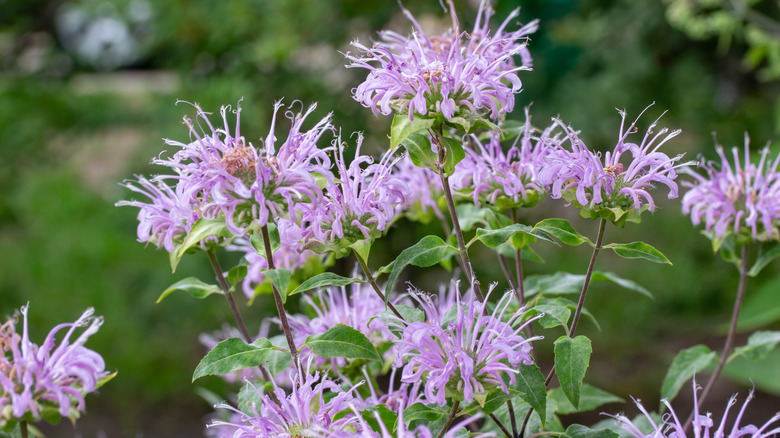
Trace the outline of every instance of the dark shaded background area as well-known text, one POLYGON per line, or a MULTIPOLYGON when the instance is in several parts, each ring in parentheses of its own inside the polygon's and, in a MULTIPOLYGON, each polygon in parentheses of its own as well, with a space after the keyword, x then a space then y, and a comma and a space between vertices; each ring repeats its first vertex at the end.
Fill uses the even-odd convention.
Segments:
MULTIPOLYGON (((115 202, 131 195, 116 183, 136 173, 158 172, 148 161, 164 148, 161 138, 186 139, 186 130, 179 122, 192 108, 173 104, 178 98, 214 111, 243 99, 242 134, 254 141, 266 135, 274 100, 318 102, 317 118, 332 110, 343 132, 366 131, 368 145, 379 151, 385 144, 390 117, 375 117, 351 98, 349 90, 361 81, 365 71, 343 69, 350 40, 369 41, 380 28, 391 28, 406 33, 411 29, 394 1, 209 0, 88 0, 82 1, 0 0, 0 315, 7 316, 29 300, 31 330, 38 341, 57 322, 76 319, 87 306, 94 306, 107 322, 87 345, 103 354, 110 369, 119 369, 118 377, 89 399, 87 413, 74 429, 69 423, 46 429, 50 436, 200 437, 211 404, 197 395, 201 387, 225 396, 231 388, 216 378, 190 383, 192 371, 204 352, 196 337, 231 320, 222 299, 195 300, 174 294, 158 305, 155 298, 171 283, 194 274, 211 281, 206 256, 187 257, 172 276, 166 254, 135 242, 135 209, 112 207, 115 202)), ((591 148, 612 147, 621 121, 614 107, 627 109, 630 118, 654 101, 643 126, 668 109, 661 125, 684 130, 668 147, 667 152, 714 157, 712 131, 725 146, 742 145, 743 132, 750 132, 754 152, 779 134, 778 85, 767 72, 778 60, 777 33, 758 49, 748 38, 749 20, 736 20, 746 25, 695 39, 670 24, 672 1, 632 0, 535 0, 522 3, 521 21, 541 18, 541 28, 530 43, 536 71, 522 74, 525 90, 517 99, 515 119, 530 102, 535 123, 542 126, 556 114, 577 128, 591 148)), ((677 351, 701 342, 720 349, 737 282, 737 271, 713 254, 709 243, 680 211, 679 200, 660 201, 662 208, 639 224, 606 231, 606 241, 644 240, 658 248, 674 262, 673 268, 604 255, 597 266, 644 284, 656 297, 652 300, 602 284, 595 285, 586 305, 599 319, 601 331, 589 322, 581 326, 594 342, 593 360, 586 380, 622 397, 635 396, 654 408, 666 368, 677 351)), ((750 419, 764 423, 780 404, 780 355, 761 362, 732 366, 726 373, 742 386, 723 381, 709 408, 719 415, 730 392, 748 393, 745 384, 750 376, 760 391, 750 419)), ((749 283, 744 328, 775 327, 780 319, 780 282, 776 262, 749 283)), ((539 246, 547 264, 527 264, 526 273, 584 272, 588 255, 584 247, 565 252, 539 246)), ((396 253, 432 230, 403 221, 392 229, 373 263, 384 264, 383 253, 396 253)), ((597 225, 580 219, 576 212, 549 198, 527 213, 529 224, 548 216, 568 217, 582 234, 594 235, 597 225)), ((425 26, 444 28, 448 20, 435 0, 406 4, 425 26)), ((450 273, 410 271, 412 281, 430 290, 450 273)), ((243 313, 253 327, 273 308, 261 297, 243 313)), ((488 252, 475 254, 485 280, 503 278, 488 252)), ((476 4, 456 3, 467 27, 473 21, 476 4)), ((497 19, 507 15, 516 2, 497 1, 497 19)), ((755 8, 777 22, 777 10, 761 1, 755 8)), ((606 406, 603 411, 637 413, 631 404, 606 406)), ((678 401, 682 405, 691 398, 687 385, 678 401)), ((596 417, 564 419, 593 422, 596 417)))

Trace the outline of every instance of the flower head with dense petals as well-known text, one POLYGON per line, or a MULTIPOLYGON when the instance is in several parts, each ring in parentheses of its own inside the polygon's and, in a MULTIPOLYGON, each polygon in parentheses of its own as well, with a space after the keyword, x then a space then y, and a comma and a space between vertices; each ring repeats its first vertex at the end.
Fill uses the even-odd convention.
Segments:
POLYGON ((321 207, 303 215, 303 223, 308 225, 303 231, 303 238, 307 243, 328 244, 337 244, 344 239, 347 246, 355 241, 374 238, 378 232, 382 232, 395 217, 397 207, 403 203, 409 191, 405 183, 392 174, 393 164, 391 151, 386 152, 379 162, 375 163, 372 157, 360 154, 363 137, 358 133, 354 158, 348 166, 343 153, 347 145, 338 138, 335 145, 336 154, 335 163, 338 172, 335 179, 328 181, 321 207))
POLYGON ((563 198, 582 208, 582 215, 591 218, 601 217, 622 225, 627 220, 638 220, 638 216, 645 209, 654 212, 656 205, 649 191, 657 184, 663 184, 669 188, 668 198, 672 199, 678 197, 678 187, 675 181, 678 168, 689 166, 692 162, 680 162, 682 154, 671 158, 658 150, 662 145, 679 134, 680 130, 670 131, 665 127, 657 133, 653 132, 658 120, 651 124, 639 144, 628 142, 628 136, 637 132, 637 119, 626 128, 625 124, 626 112, 619 111, 622 117, 621 128, 617 143, 612 151, 607 151, 604 156, 589 149, 580 139, 578 133, 558 119, 553 122, 562 128, 570 145, 570 150, 560 146, 554 147, 546 158, 546 162, 538 176, 538 182, 547 187, 553 198, 563 198), (632 160, 623 160, 629 152, 632 160))
MULTIPOLYGON (((701 414, 698 404, 697 386, 694 380, 694 415, 692 425, 692 436, 696 438, 704 437, 719 438, 739 438, 747 435, 753 438, 768 438, 780 434, 780 428, 776 424, 780 419, 780 411, 759 427, 752 425, 741 425, 742 418, 746 411, 748 404, 753 398, 753 391, 749 394, 734 420, 732 427, 728 431, 726 425, 731 408, 737 403, 736 395, 732 396, 727 405, 720 421, 714 431, 715 423, 709 414, 701 414), (772 424, 777 426, 771 428, 772 424)), ((669 410, 662 418, 661 424, 657 424, 651 416, 638 400, 634 400, 644 417, 649 423, 651 430, 644 432, 639 426, 623 415, 609 415, 616 419, 620 427, 636 438, 685 438, 689 436, 677 415, 667 400, 661 400, 669 410)))
POLYGON ((102 317, 93 317, 94 310, 90 308, 75 322, 59 324, 50 331, 43 343, 39 346, 30 341, 28 334, 27 305, 21 308, 23 330, 21 336, 15 330, 15 317, 0 326, 0 344, 3 354, 0 358, 0 429, 17 420, 37 421, 42 418, 46 409, 56 409, 59 415, 75 420, 85 408, 84 395, 95 391, 103 378, 108 376, 103 359, 98 353, 85 347, 85 343, 90 336, 97 332, 102 323, 102 317), (78 327, 87 327, 75 340, 71 339, 78 327), (56 337, 63 329, 67 329, 58 345, 56 337))
POLYGON ((220 408, 224 408, 238 414, 232 421, 216 420, 207 427, 218 427, 223 437, 242 438, 295 438, 313 436, 341 436, 353 430, 357 420, 350 414, 338 416, 342 411, 348 410, 350 405, 359 402, 352 394, 356 386, 345 390, 337 383, 316 371, 312 372, 310 361, 304 375, 294 375, 295 371, 291 371, 291 378, 294 382, 289 395, 274 383, 273 393, 278 403, 249 383, 256 392, 260 402, 251 406, 251 412, 242 412, 227 404, 216 405, 220 408))
POLYGON ((459 163, 451 179, 454 190, 469 191, 476 205, 488 205, 501 211, 517 207, 533 207, 544 195, 546 190, 535 181, 552 144, 558 139, 551 137, 552 127, 545 130, 540 137, 534 136, 535 130, 531 125, 528 110, 526 108, 526 120, 521 133, 506 152, 500 143, 500 132, 490 132, 488 141, 484 143, 473 135, 469 136, 470 142, 476 147, 464 148, 467 157, 459 163))
MULTIPOLYGON (((512 298, 511 294, 504 294, 491 315, 483 313, 484 304, 478 301, 470 294, 462 301, 458 297, 455 307, 455 317, 453 321, 445 321, 444 316, 427 294, 412 292, 412 296, 419 301, 427 317, 427 322, 412 322, 405 329, 397 344, 396 367, 403 367, 402 382, 411 382, 421 379, 425 379, 424 394, 427 401, 444 406, 447 398, 458 396, 468 403, 479 397, 485 397, 495 386, 507 393, 504 376, 508 377, 511 384, 515 381, 516 367, 522 363, 528 364, 532 363, 530 342, 539 338, 526 339, 520 334, 529 321, 514 327, 521 320, 525 309, 520 309, 503 320, 512 298)), ((488 294, 496 287, 493 283, 488 294)))
POLYGON ((269 217, 295 217, 299 212, 314 208, 322 195, 314 176, 328 174, 330 163, 325 149, 318 148, 317 143, 325 131, 332 130, 329 114, 308 131, 302 131, 302 125, 307 117, 317 107, 313 104, 304 114, 298 114, 288 111, 284 114, 293 122, 287 138, 277 149, 275 129, 277 115, 282 106, 281 102, 276 103, 269 133, 260 149, 256 148, 240 134, 240 106, 235 110, 236 118, 235 129, 230 128, 228 118, 231 107, 225 106, 221 109, 221 125, 213 125, 208 114, 195 104, 197 112, 195 120, 185 117, 184 122, 189 130, 191 141, 187 143, 166 139, 167 144, 181 148, 171 158, 156 158, 153 163, 169 167, 175 174, 154 178, 155 185, 142 177, 125 185, 130 189, 147 196, 152 202, 124 201, 117 204, 141 208, 139 215, 139 240, 153 242, 169 251, 173 249, 175 239, 186 233, 199 218, 223 217, 230 232, 241 237, 250 222, 262 227, 267 224, 269 217), (175 187, 168 186, 166 180, 174 181, 175 187))
POLYGON ((730 232, 748 234, 755 240, 767 240, 780 238, 777 228, 777 222, 780 217, 780 174, 777 169, 780 164, 780 155, 772 161, 767 147, 762 151, 758 166, 750 161, 749 139, 746 134, 745 139, 743 163, 740 161, 738 148, 733 148, 732 152, 734 163, 730 163, 722 147, 718 144, 717 151, 721 161, 720 165, 710 162, 702 163, 706 176, 690 170, 686 172, 695 179, 683 197, 683 212, 690 215, 694 226, 704 222, 706 230, 713 233, 716 239, 720 239, 730 232))
POLYGON ((361 52, 362 56, 345 55, 352 63, 347 66, 369 69, 368 78, 353 91, 354 98, 375 113, 389 114, 394 111, 413 119, 415 115, 432 116, 439 114, 448 119, 458 116, 482 116, 489 114, 491 118, 513 111, 515 94, 521 92, 521 83, 517 72, 530 69, 530 56, 526 48, 528 35, 537 29, 539 23, 535 21, 514 31, 506 31, 508 24, 518 13, 517 9, 506 19, 497 32, 491 35, 488 29, 489 20, 493 12, 487 0, 482 0, 473 33, 461 32, 456 14, 449 1, 452 26, 443 36, 428 36, 409 11, 402 9, 415 28, 410 38, 388 31, 380 32, 381 40, 369 48, 355 41, 353 45, 361 52), (523 64, 516 67, 514 60, 515 55, 521 56, 523 64))

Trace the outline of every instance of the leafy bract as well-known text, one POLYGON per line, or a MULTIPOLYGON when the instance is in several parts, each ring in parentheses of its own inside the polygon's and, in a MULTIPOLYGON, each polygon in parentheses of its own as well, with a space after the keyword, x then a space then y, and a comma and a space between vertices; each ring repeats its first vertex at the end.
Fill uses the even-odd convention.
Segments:
POLYGON ((567 398, 575 408, 579 407, 582 383, 589 364, 590 355, 592 351, 591 342, 587 337, 581 335, 574 338, 563 336, 557 339, 554 344, 555 364, 556 371, 561 388, 567 398))
POLYGON ((256 366, 263 364, 271 350, 275 349, 269 340, 264 338, 260 338, 249 344, 238 338, 229 338, 217 344, 201 361, 197 366, 194 372, 192 381, 207 375, 214 375, 227 374, 244 368, 256 366))
POLYGON ((427 267, 432 266, 442 261, 452 255, 459 252, 456 248, 444 242, 440 237, 431 235, 424 237, 416 244, 402 251, 393 263, 392 269, 388 277, 385 289, 385 294, 386 300, 392 291, 396 281, 402 270, 409 264, 420 267, 427 267))
POLYGON ((357 330, 344 324, 338 323, 322 334, 308 336, 305 343, 313 353, 325 358, 334 357, 342 357, 356 359, 360 359, 375 360, 381 363, 382 359, 373 345, 367 337, 357 330))
POLYGON ((202 299, 213 294, 223 294, 222 290, 217 286, 203 282, 195 277, 189 277, 175 283, 170 286, 161 294, 157 300, 157 304, 172 293, 179 290, 183 291, 198 299, 202 299))
POLYGON ((698 345, 682 350, 673 360, 662 383, 661 392, 661 397, 671 402, 677 395, 683 384, 694 376, 695 373, 704 371, 715 362, 716 357, 716 353, 712 351, 706 345, 698 345))

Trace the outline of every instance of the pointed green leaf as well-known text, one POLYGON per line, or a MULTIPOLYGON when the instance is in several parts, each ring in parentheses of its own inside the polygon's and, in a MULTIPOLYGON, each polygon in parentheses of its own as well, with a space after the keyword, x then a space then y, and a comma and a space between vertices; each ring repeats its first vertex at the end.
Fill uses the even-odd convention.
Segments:
POLYGON ((672 264, 662 253, 650 245, 640 241, 623 244, 614 243, 603 246, 606 249, 613 249, 616 254, 623 258, 632 259, 642 258, 657 263, 672 264))
POLYGON ((240 264, 235 266, 229 270, 227 276, 227 280, 230 285, 235 285, 239 282, 245 278, 248 272, 248 267, 244 264, 240 264))
POLYGON ((521 395, 521 392, 511 387, 508 388, 509 393, 505 393, 499 388, 495 388, 488 394, 482 393, 480 398, 475 392, 474 398, 475 400, 463 409, 460 413, 460 415, 474 415, 481 413, 487 415, 506 405, 506 402, 516 397, 521 395))
POLYGON ((169 259, 174 273, 178 264, 185 253, 203 240, 214 236, 220 238, 227 238, 232 236, 224 220, 217 218, 212 219, 202 218, 197 220, 190 231, 185 237, 181 244, 170 254, 169 259))
POLYGON ((612 403, 623 403, 623 399, 586 383, 582 385, 579 407, 575 408, 569 401, 563 392, 560 388, 556 388, 550 391, 549 397, 555 400, 558 406, 557 413, 564 415, 573 413, 586 412, 596 409, 605 404, 612 403))
POLYGON ((424 237, 416 244, 402 251, 396 259, 387 280, 385 288, 385 294, 386 298, 390 295, 397 279, 403 269, 410 264, 419 267, 428 267, 439 263, 446 258, 458 252, 457 248, 447 244, 439 237, 431 235, 424 237))
POLYGON ((291 368, 292 364, 291 355, 285 350, 288 346, 286 338, 283 334, 281 334, 270 338, 271 345, 278 347, 270 352, 267 359, 267 369, 272 376, 275 376, 282 372, 291 368))
POLYGON ((767 326, 780 320, 780 296, 777 292, 780 288, 780 277, 775 276, 767 281, 755 290, 751 289, 750 293, 745 297, 745 301, 739 316, 738 325, 738 331, 741 332, 767 326))
POLYGON ((264 363, 270 351, 274 348, 268 339, 260 338, 249 344, 237 338, 229 338, 217 344, 201 361, 197 366, 194 372, 192 381, 207 375, 214 375, 227 374, 244 368, 257 366, 264 363))
POLYGON ((755 262, 748 273, 749 276, 754 277, 759 274, 764 267, 780 255, 780 244, 775 241, 766 243, 762 243, 759 248, 759 252, 755 262))
MULTIPOLYGON (((421 322, 425 321, 425 313, 421 310, 410 306, 397 304, 393 306, 401 315, 406 323, 410 324, 413 322, 421 322)), ((403 329, 402 327, 398 327, 399 321, 395 313, 388 309, 382 311, 376 316, 371 318, 368 323, 375 318, 379 318, 383 321, 390 331, 400 337, 403 329)))
POLYGON ((396 114, 393 119, 391 127, 391 133, 390 137, 391 149, 393 149, 404 141, 409 136, 420 131, 430 129, 433 125, 436 119, 428 118, 424 118, 418 115, 412 120, 409 120, 409 115, 396 114))
POLYGON ((195 277, 189 277, 175 283, 167 288, 158 298, 157 303, 161 302, 165 298, 172 293, 178 290, 186 292, 195 298, 202 299, 212 294, 223 294, 222 290, 217 286, 203 282, 195 277))
POLYGON ((597 271, 593 273, 591 280, 594 281, 602 281, 614 283, 628 290, 636 292, 646 296, 652 299, 653 297, 649 290, 648 290, 634 281, 622 278, 611 272, 603 272, 597 271))
POLYGON ((608 429, 594 429, 578 424, 571 424, 559 438, 618 438, 618 434, 608 429))
POLYGON ((341 276, 331 272, 325 272, 309 278, 302 283, 292 291, 289 295, 293 295, 316 288, 320 288, 328 286, 345 286, 354 283, 365 283, 368 281, 355 277, 350 278, 341 276))
POLYGON ((556 371, 561 388, 568 399, 576 409, 579 405, 582 383, 589 364, 589 361, 592 350, 590 339, 584 336, 578 336, 572 339, 563 335, 554 342, 554 359, 556 371))
POLYGON ((433 422, 449 415, 449 413, 435 404, 426 405, 419 402, 407 407, 403 412, 403 419, 407 424, 415 420, 423 420, 427 422, 433 422))
POLYGON ((563 243, 572 246, 577 246, 587 242, 590 246, 595 246, 588 238, 578 233, 570 224, 566 219, 550 218, 541 221, 534 226, 534 230, 539 230, 549 234, 555 237, 563 243))
POLYGON ((426 168, 436 171, 437 153, 433 151, 431 143, 427 135, 421 134, 411 134, 400 143, 406 150, 411 160, 417 167, 426 168))
POLYGON ((734 354, 743 356, 752 361, 760 360, 766 358, 771 351, 776 348, 777 344, 780 343, 780 331, 757 331, 750 336, 746 345, 741 347, 736 348, 734 354))
MULTIPOLYGON (((530 297, 538 294, 555 295, 578 294, 581 292, 585 279, 585 275, 581 275, 564 272, 557 272, 553 274, 541 275, 534 275, 526 277, 524 283, 525 296, 530 297)), ((630 280, 624 279, 611 272, 605 272, 595 271, 591 277, 591 281, 608 282, 615 284, 631 291, 637 292, 652 299, 652 295, 647 289, 636 283, 630 280)))
POLYGON ((677 395, 683 384, 694 376, 695 373, 702 372, 710 366, 714 364, 716 359, 716 353, 712 351, 706 345, 697 345, 680 351, 672 362, 662 384, 661 393, 661 397, 671 402, 677 395))
POLYGON ((446 151, 446 161, 444 164, 444 172, 446 176, 451 176, 453 173, 456 165, 465 158, 465 153, 461 141, 446 137, 441 137, 446 151))
MULTIPOLYGON (((478 240, 490 248, 494 248, 510 240, 521 236, 525 239, 533 239, 527 242, 532 243, 539 239, 551 242, 553 241, 545 234, 535 230, 529 226, 521 224, 514 224, 498 229, 490 229, 478 228, 475 237, 465 246, 469 247, 478 240)), ((520 249, 526 242, 526 240, 518 241, 519 245, 515 245, 515 248, 520 249)))
POLYGON ((522 393, 521 398, 527 402, 538 414, 542 422, 543 427, 546 417, 547 394, 544 375, 541 372, 537 365, 533 364, 527 365, 522 363, 519 368, 519 373, 516 377, 516 383, 513 387, 522 393))
POLYGON ((548 299, 532 308, 531 311, 538 314, 545 313, 539 320, 540 325, 545 328, 553 328, 559 326, 564 326, 568 331, 568 322, 572 312, 570 308, 568 300, 554 299, 548 299))
POLYGON ((287 296, 287 289, 289 285, 291 276, 291 271, 287 269, 263 269, 261 272, 267 277, 276 288, 282 298, 283 303, 286 302, 287 296))
POLYGON ((347 246, 352 249, 358 257, 360 257, 364 262, 368 262, 370 250, 373 242, 373 238, 358 240, 347 246))
POLYGON ((362 359, 375 360, 381 363, 382 359, 373 345, 367 337, 357 330, 340 323, 335 325, 323 334, 308 336, 305 343, 314 353, 322 357, 342 357, 356 359, 362 359))
POLYGON ((389 431, 395 430, 397 419, 397 414, 388 408, 383 403, 378 405, 372 405, 366 406, 359 412, 363 419, 369 426, 373 430, 380 430, 379 421, 381 421, 385 428, 389 431))

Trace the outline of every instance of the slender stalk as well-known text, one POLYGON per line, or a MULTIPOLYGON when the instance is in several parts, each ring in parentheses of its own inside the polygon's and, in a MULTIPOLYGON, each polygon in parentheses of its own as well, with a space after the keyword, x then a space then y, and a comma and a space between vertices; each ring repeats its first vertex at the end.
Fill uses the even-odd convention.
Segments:
MULTIPOLYGON (((298 352, 289 325, 281 296, 275 285, 272 284, 272 288, 274 299, 279 316, 292 358, 293 365, 297 368, 300 375, 300 365, 298 362, 298 352)), ((270 237, 267 225, 264 225, 261 230, 268 268, 274 270, 275 266, 273 258, 273 253, 270 242, 270 237)))
MULTIPOLYGON (((504 424, 492 413, 488 415, 496 424, 508 438, 515 438, 518 436, 515 434, 511 434, 504 424)), ((512 403, 508 401, 507 403, 512 403)))
POLYGON ((484 301, 484 296, 482 293, 474 273, 473 267, 469 258, 463 235, 457 214, 448 176, 445 175, 444 168, 447 158, 446 153, 441 134, 431 131, 438 150, 438 168, 446 201, 453 225, 452 230, 456 237, 461 260, 465 269, 475 295, 480 302, 484 301))
MULTIPOLYGON (((525 306, 525 301, 523 279, 522 257, 520 249, 515 249, 515 266, 517 278, 517 290, 516 294, 518 298, 521 307, 525 306)), ((517 218, 517 214, 515 209, 511 209, 511 218, 513 223, 518 223, 517 218)))
MULTIPOLYGON (((724 345, 723 352, 715 370, 709 379, 700 397, 698 398, 699 406, 702 406, 715 382, 719 377, 727 361, 733 345, 736 332, 737 323, 746 289, 749 267, 749 244, 743 244, 741 251, 742 262, 740 272, 740 278, 729 330, 724 345)), ((693 420, 693 416, 697 413, 692 412, 686 421, 684 428, 685 432, 689 428, 693 420)))
POLYGON ((439 434, 438 433, 437 438, 442 438, 447 430, 451 425, 456 417, 459 405, 459 401, 456 400, 453 405, 452 409, 448 417, 448 418, 439 434))
POLYGON ((20 422, 20 426, 21 434, 22 438, 28 438, 28 426, 27 421, 22 421, 20 422))
POLYGON ((366 262, 357 252, 353 251, 367 279, 377 295, 385 302, 387 307, 400 319, 403 321, 406 321, 403 317, 386 297, 380 289, 377 284, 366 262))
POLYGON ((512 438, 518 438, 518 434, 516 417, 513 406, 511 400, 507 400, 507 404, 508 412, 510 415, 510 419, 512 430, 512 438))
POLYGON ((519 302, 521 298, 518 294, 519 292, 514 280, 509 270, 507 262, 505 257, 501 253, 496 253, 498 257, 499 263, 503 273, 510 287, 514 292, 519 302))
MULTIPOLYGON (((214 249, 207 251, 210 263, 216 275, 218 283, 225 296, 237 325, 247 343, 254 342, 248 331, 228 285, 218 259, 216 256, 214 249)), ((266 381, 271 381, 271 376, 267 369, 260 363, 259 368, 263 376, 266 381)))
MULTIPOLYGON (((597 257, 602 247, 603 237, 607 221, 606 219, 601 219, 597 237, 587 270, 586 275, 572 322, 568 332, 569 338, 574 338, 575 333, 581 314, 585 299, 587 293, 597 257)), ((549 386, 552 379, 555 374, 555 366, 553 366, 545 380, 545 386, 549 386)), ((521 429, 521 434, 525 428, 530 417, 532 409, 529 409, 524 419, 521 429)))

